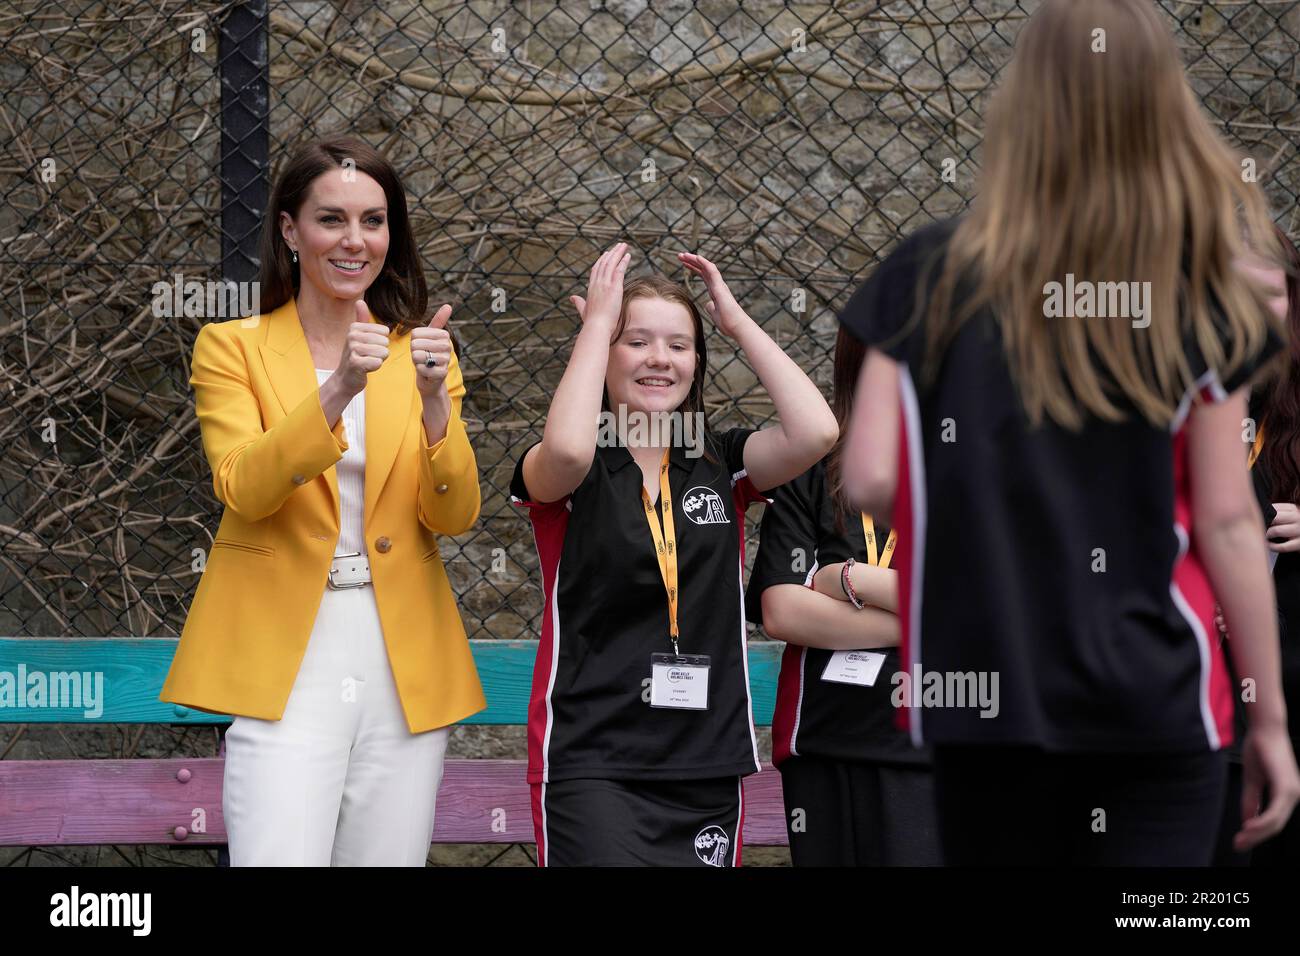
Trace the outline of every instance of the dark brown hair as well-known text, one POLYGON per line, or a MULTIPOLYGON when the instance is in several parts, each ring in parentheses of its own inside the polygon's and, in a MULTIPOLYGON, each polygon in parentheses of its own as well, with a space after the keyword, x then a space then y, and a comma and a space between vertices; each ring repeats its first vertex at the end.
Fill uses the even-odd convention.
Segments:
POLYGON ((1286 258, 1287 330, 1287 361, 1282 371, 1267 388, 1257 427, 1267 428, 1259 458, 1269 483, 1272 501, 1300 503, 1300 252, 1280 228, 1277 232, 1286 258))
POLYGON ((283 211, 296 220, 316 178, 352 159, 356 169, 377 181, 386 195, 389 245, 383 268, 366 292, 366 302, 375 318, 400 335, 414 327, 427 323, 428 291, 417 247, 410 227, 405 191, 392 164, 372 146, 352 136, 336 135, 301 146, 279 173, 271 194, 260 243, 260 302, 263 313, 274 310, 299 293, 300 271, 280 233, 280 216, 283 211))
MULTIPOLYGON (((828 489, 835 508, 836 527, 840 534, 845 534, 845 516, 858 511, 849 502, 844 487, 842 471, 842 459, 845 434, 852 409, 857 385, 866 354, 866 347, 842 325, 838 333, 834 354, 832 392, 832 408, 840 428, 840 434, 826 459, 826 472, 828 489)), ((892 411, 881 409, 883 415, 892 411)))

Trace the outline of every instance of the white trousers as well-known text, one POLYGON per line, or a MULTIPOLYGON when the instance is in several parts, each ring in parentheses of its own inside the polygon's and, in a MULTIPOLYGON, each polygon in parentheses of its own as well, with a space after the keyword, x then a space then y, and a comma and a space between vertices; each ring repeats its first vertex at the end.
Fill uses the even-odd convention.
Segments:
POLYGON ((339 590, 325 589, 309 643, 282 719, 276 722, 236 715, 225 737, 223 809, 232 866, 425 866, 430 846, 437 790, 441 782, 448 727, 413 735, 406 725, 386 651, 373 586, 339 590))

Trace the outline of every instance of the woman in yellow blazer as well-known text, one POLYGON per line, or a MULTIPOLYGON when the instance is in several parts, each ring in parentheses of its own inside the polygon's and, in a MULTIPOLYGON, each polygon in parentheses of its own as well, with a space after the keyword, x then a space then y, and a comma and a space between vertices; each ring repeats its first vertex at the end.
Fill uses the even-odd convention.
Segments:
POLYGON ((194 346, 191 383, 216 496, 226 507, 160 699, 236 716, 226 736, 223 809, 233 865, 425 865, 449 726, 484 708, 485 700, 438 549, 437 536, 462 533, 474 524, 481 506, 476 462, 459 413, 465 389, 446 326, 448 305, 425 326, 427 292, 399 178, 385 158, 360 140, 337 136, 304 147, 277 178, 261 243, 261 315, 203 326, 194 346))

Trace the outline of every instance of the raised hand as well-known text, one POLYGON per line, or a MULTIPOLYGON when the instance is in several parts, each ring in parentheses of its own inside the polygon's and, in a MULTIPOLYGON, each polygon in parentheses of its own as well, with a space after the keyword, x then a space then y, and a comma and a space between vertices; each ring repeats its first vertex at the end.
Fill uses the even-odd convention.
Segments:
POLYGON ((451 334, 446 328, 452 309, 449 304, 444 304, 437 311, 427 326, 414 329, 411 334, 410 345, 412 360, 416 369, 416 386, 422 398, 430 397, 444 387, 452 352, 451 334))
POLYGON ((622 306, 624 276, 630 260, 630 254, 627 250, 627 243, 619 243, 600 256, 590 272, 587 294, 585 301, 575 296, 572 300, 584 301, 581 307, 574 301, 584 324, 594 321, 605 323, 612 329, 616 325, 622 306))
POLYGON ((381 367, 388 355, 389 330, 384 324, 374 321, 363 299, 355 303, 356 321, 350 324, 339 365, 335 374, 341 374, 343 384, 352 395, 363 391, 368 380, 368 375, 381 367))
POLYGON ((740 330, 747 324, 753 321, 736 301, 716 265, 702 256, 691 253, 679 253, 678 258, 688 270, 703 279, 710 299, 706 306, 708 312, 722 333, 734 339, 740 330))

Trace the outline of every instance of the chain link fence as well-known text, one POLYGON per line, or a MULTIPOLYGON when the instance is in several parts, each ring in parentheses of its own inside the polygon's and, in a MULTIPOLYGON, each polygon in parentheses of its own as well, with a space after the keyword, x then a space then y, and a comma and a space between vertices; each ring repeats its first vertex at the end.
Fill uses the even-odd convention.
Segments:
MULTIPOLYGON (((621 238, 634 245, 633 269, 680 274, 674 253, 694 249, 717 261, 741 303, 828 392, 837 308, 899 236, 968 204, 978 165, 982 105, 1035 2, 1008 0, 858 2, 574 0, 361 3, 258 0, 250 3, 6 0, 0 8, 0 325, 0 632, 14 636, 178 635, 219 517, 188 386, 191 346, 205 316, 157 314, 157 283, 255 278, 256 237, 271 178, 292 149, 321 135, 350 131, 384 150, 402 175, 434 302, 451 300, 468 392, 464 410, 484 484, 481 521, 442 550, 471 638, 534 638, 542 602, 530 529, 507 501, 515 459, 537 438, 579 322, 567 303, 601 250, 621 238)), ((1297 232, 1300 0, 1163 2, 1201 100, 1225 134, 1254 160, 1279 222, 1297 232)), ((709 412, 716 427, 765 423, 772 410, 752 372, 724 337, 710 332, 709 412)))

